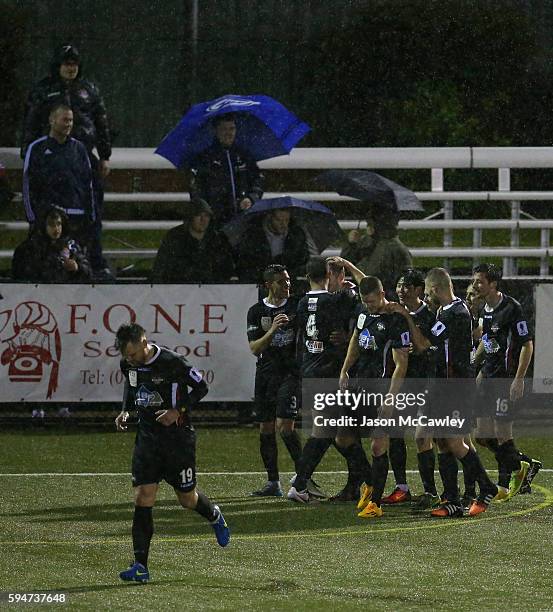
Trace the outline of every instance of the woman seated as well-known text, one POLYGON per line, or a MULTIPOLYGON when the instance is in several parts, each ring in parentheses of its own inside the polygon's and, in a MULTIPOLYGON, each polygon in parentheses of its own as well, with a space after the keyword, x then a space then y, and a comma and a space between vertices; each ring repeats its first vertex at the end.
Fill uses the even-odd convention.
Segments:
POLYGON ((90 265, 83 248, 67 235, 68 221, 63 211, 54 207, 48 212, 44 218, 35 225, 32 235, 15 249, 12 264, 12 276, 14 280, 48 283, 69 283, 90 282, 92 277, 90 265))

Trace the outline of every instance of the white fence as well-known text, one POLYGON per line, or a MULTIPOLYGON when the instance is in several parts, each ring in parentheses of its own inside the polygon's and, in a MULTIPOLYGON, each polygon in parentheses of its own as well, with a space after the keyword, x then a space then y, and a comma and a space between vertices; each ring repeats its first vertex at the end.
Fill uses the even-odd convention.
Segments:
MULTIPOLYGON (((521 219, 520 202, 525 201, 553 201, 553 191, 510 191, 511 168, 553 168, 553 147, 474 147, 422 148, 297 148, 288 156, 277 157, 260 163, 261 168, 268 170, 321 170, 330 168, 393 169, 430 169, 430 190, 416 193, 421 201, 438 201, 442 203, 441 210, 425 220, 400 222, 400 229, 432 230, 437 228, 443 231, 443 247, 411 249, 414 257, 473 258, 502 257, 504 276, 517 276, 517 258, 540 258, 540 278, 549 278, 549 260, 553 255, 550 245, 550 231, 553 225, 550 221, 521 219), (444 169, 498 169, 498 191, 455 192, 444 190, 444 169), (509 202, 511 219, 487 221, 475 220, 458 221, 454 219, 454 202, 472 202, 476 201, 509 202), (501 248, 486 247, 482 242, 482 232, 486 229, 510 229, 510 246, 501 248), (523 229, 540 229, 540 245, 533 248, 521 248, 519 232, 523 229), (453 247, 452 231, 458 229, 473 229, 472 247, 453 247)), ((165 170, 174 168, 169 162, 153 153, 153 149, 141 148, 115 148, 110 163, 112 170, 165 170)), ((106 193, 106 202, 150 202, 157 203, 187 201, 189 197, 187 193, 106 193)), ((166 229, 177 224, 170 221, 132 221, 104 222, 105 229, 166 229)), ((285 192, 295 197, 323 201, 348 202, 352 199, 329 192, 285 192)), ((0 148, 0 162, 8 169, 22 168, 22 163, 17 149, 0 148)), ((140 249, 118 249, 105 251, 109 257, 153 257, 156 250, 140 249)), ((26 224, 14 223, 0 223, 0 228, 10 231, 24 229, 26 224)), ((358 226, 358 221, 345 221, 340 224, 345 230, 358 226)), ((0 257, 11 257, 11 251, 0 251, 0 257)), ((276 197, 284 193, 267 193, 265 197, 276 197)))

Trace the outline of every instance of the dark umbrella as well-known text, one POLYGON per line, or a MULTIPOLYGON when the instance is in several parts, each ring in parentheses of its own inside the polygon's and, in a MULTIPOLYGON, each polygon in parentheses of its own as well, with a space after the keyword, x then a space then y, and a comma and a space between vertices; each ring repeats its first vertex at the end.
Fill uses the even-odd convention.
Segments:
POLYGON ((262 95, 241 96, 230 94, 217 99, 194 105, 182 118, 175 128, 166 135, 155 152, 168 160, 178 168, 190 165, 193 159, 214 143, 215 135, 212 119, 218 116, 233 113, 237 128, 236 145, 245 150, 257 161, 288 154, 304 135, 310 131, 310 127, 277 101, 268 96, 262 95))
POLYGON ((307 235, 308 243, 312 242, 317 254, 321 252, 342 235, 341 230, 334 214, 329 208, 315 201, 306 201, 287 196, 283 197, 259 200, 248 210, 225 225, 222 229, 233 246, 237 245, 240 241, 250 222, 254 220, 262 214, 278 209, 293 209, 293 219, 303 228, 307 235))
POLYGON ((423 206, 414 193, 408 189, 376 173, 362 170, 330 170, 318 176, 316 181, 327 188, 335 191, 339 194, 368 202, 377 206, 386 207, 392 212, 408 210, 423 210, 423 206))

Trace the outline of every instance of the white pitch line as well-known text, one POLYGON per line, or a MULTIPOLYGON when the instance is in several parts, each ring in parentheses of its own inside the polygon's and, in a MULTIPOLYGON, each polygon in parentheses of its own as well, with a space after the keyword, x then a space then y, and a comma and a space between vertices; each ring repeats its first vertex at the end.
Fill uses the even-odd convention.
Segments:
MULTIPOLYGON (((115 473, 111 472, 99 473, 86 472, 80 473, 63 473, 50 472, 46 473, 0 473, 0 477, 97 477, 122 477, 124 476, 129 477, 131 473, 115 473)), ((196 476, 250 476, 265 475, 267 471, 239 471, 235 472, 198 472, 196 476)), ((320 474, 332 475, 339 474, 347 474, 347 470, 341 470, 337 471, 317 471, 315 475, 320 474)), ((553 472, 553 469, 542 468, 539 473, 548 473, 553 472)), ((406 473, 413 474, 419 474, 418 470, 406 470, 406 473)), ((284 475, 292 475, 294 472, 280 472, 284 475)), ((498 470, 488 470, 494 472, 498 470)), ((387 473, 392 474, 391 470, 387 473)))

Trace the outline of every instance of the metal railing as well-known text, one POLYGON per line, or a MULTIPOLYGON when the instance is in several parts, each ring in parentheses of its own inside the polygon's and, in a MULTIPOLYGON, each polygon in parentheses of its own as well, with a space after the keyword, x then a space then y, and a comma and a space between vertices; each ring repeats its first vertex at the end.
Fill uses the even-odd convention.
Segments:
MULTIPOLYGON (((540 258, 540 277, 549 277, 549 259, 553 254, 550 245, 551 222, 540 220, 521 220, 520 202, 525 201, 553 201, 553 191, 510 191, 510 168, 553 168, 553 147, 469 147, 421 148, 296 148, 288 155, 261 162, 260 166, 267 170, 309 170, 334 168, 393 169, 430 169, 430 191, 416 192, 421 201, 437 201, 442 203, 441 210, 424 220, 400 222, 400 229, 419 230, 439 229, 443 231, 443 247, 411 248, 414 257, 443 257, 447 259, 456 257, 471 258, 475 261, 481 257, 502 257, 504 276, 516 276, 518 257, 540 258), (498 191, 444 191, 444 168, 479 168, 498 169, 498 191), (497 220, 472 220, 460 221, 454 219, 454 202, 509 202, 511 219, 497 220), (482 232, 487 229, 505 229, 510 231, 510 247, 487 248, 482 243, 482 232), (521 248, 520 246, 520 229, 540 229, 540 246, 535 248, 521 248), (458 229, 473 229, 472 247, 454 247, 452 232, 458 229)), ((161 170, 174 169, 171 164, 147 148, 115 148, 110 163, 112 170, 161 170)), ((144 202, 161 203, 189 201, 188 193, 112 193, 105 194, 105 202, 144 202)), ((167 221, 105 221, 104 228, 117 230, 150 229, 168 229, 179 223, 167 221)), ((348 202, 352 199, 329 192, 286 192, 294 197, 323 201, 348 202)), ((107 249, 105 255, 115 257, 154 257, 154 249, 107 249)), ((17 149, 0 148, 0 160, 7 169, 22 168, 22 163, 17 149)), ((21 230, 27 227, 20 222, 0 223, 0 228, 8 230, 21 230)), ((340 223, 344 229, 358 228, 358 221, 345 221, 340 223)), ((285 193, 267 193, 265 197, 277 197, 285 193)), ((0 257, 10 257, 10 251, 0 251, 0 257)))

